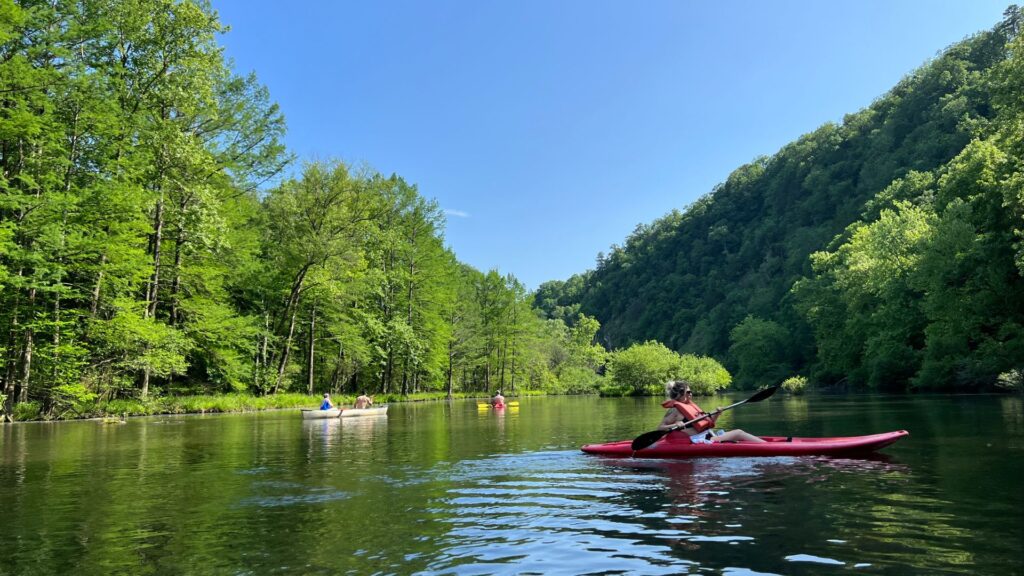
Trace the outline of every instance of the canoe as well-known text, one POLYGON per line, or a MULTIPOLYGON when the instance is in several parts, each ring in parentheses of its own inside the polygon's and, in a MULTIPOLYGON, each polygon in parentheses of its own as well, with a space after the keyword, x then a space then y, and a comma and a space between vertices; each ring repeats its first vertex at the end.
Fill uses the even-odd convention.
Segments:
POLYGON ((363 409, 347 408, 338 408, 326 410, 312 409, 302 409, 302 413, 303 419, 317 419, 344 418, 370 416, 386 415, 388 406, 383 404, 383 406, 363 409))
POLYGON ((386 415, 388 407, 387 404, 379 407, 366 408, 362 409, 348 408, 342 409, 340 417, 343 418, 386 415))
POLYGON ((889 445, 910 434, 905 430, 870 435, 849 437, 802 438, 794 437, 761 437, 767 442, 761 443, 728 442, 724 443, 693 444, 684 432, 671 432, 663 439, 644 449, 634 452, 631 447, 631 440, 599 444, 584 445, 581 449, 586 453, 618 457, 655 458, 694 458, 745 457, 820 455, 843 455, 873 452, 889 445))
POLYGON ((302 409, 302 415, 303 419, 321 419, 338 418, 340 413, 343 412, 339 409, 330 409, 326 410, 314 409, 302 409))

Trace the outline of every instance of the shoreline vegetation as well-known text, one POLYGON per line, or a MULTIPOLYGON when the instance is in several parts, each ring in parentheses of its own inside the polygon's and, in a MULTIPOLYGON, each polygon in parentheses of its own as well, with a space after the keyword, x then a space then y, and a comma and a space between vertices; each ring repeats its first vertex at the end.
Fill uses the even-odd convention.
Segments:
MULTIPOLYGON (((51 418, 44 418, 37 404, 19 404, 12 422, 50 422, 84 420, 97 420, 108 421, 121 417, 223 413, 244 413, 264 411, 317 408, 323 396, 291 393, 263 396, 240 393, 226 394, 152 397, 145 401, 134 399, 113 400, 84 407, 80 410, 70 409, 51 418)), ((414 402, 443 401, 449 399, 443 391, 402 396, 395 394, 374 395, 374 405, 414 402)), ((332 395, 332 402, 343 407, 352 407, 358 394, 332 395)), ((477 393, 458 393, 453 396, 452 400, 490 399, 489 395, 477 393)), ((527 396, 543 395, 534 393, 527 396)), ((518 398, 523 396, 508 396, 518 398)))
MULTIPOLYGON (((259 396, 243 393, 226 394, 153 397, 144 402, 137 399, 122 399, 99 403, 76 410, 71 409, 51 417, 45 417, 35 404, 19 404, 9 423, 92 421, 114 422, 125 417, 141 417, 165 415, 187 415, 244 413, 287 410, 315 409, 322 400, 322 396, 291 393, 282 393, 277 395, 259 396)), ((427 392, 406 396, 387 394, 374 396, 375 405, 399 403, 433 402, 450 400, 444 392, 427 392)), ((490 395, 469 392, 454 394, 451 400, 490 400, 490 395)), ((358 394, 331 395, 336 405, 344 407, 353 405, 358 394)), ((805 389, 784 383, 782 387, 783 394, 791 396, 803 396, 805 389)), ((839 386, 828 389, 814 389, 817 394, 851 394, 850 390, 839 386)), ((542 397, 552 395, 543 392, 529 391, 523 394, 507 395, 508 400, 529 397, 542 397)), ((702 392, 696 396, 707 398, 724 392, 743 393, 741 390, 702 392)), ((1007 394, 1020 391, 1002 390, 997 394, 1007 394)), ((645 397, 658 396, 651 390, 645 397)), ((620 394, 615 397, 637 396, 632 394, 620 394)), ((904 393, 888 393, 900 396, 904 393)))

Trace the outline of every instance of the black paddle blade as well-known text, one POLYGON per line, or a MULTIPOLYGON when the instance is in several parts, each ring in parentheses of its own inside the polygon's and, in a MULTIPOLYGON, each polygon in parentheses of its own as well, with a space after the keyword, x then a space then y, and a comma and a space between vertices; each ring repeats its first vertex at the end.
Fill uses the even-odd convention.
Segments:
POLYGON ((666 430, 657 430, 645 433, 632 440, 631 447, 634 452, 648 447, 656 442, 671 431, 666 430))
POLYGON ((766 399, 770 397, 779 389, 781 385, 777 385, 767 388, 758 392, 746 401, 749 403, 758 402, 766 399))

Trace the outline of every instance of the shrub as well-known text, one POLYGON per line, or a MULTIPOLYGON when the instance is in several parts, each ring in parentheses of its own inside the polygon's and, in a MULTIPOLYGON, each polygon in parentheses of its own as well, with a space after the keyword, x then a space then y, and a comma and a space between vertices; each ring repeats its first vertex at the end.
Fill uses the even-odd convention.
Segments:
POLYGON ((683 355, 680 360, 680 368, 676 377, 688 381, 695 395, 713 395, 718 391, 729 386, 732 380, 730 373, 718 362, 712 358, 689 355, 683 355))
POLYGON ((568 366, 562 368, 555 384, 550 387, 550 392, 554 394, 592 394, 597 392, 605 378, 598 375, 593 370, 588 367, 574 366, 568 366))
POLYGON ((41 419, 41 403, 37 401, 32 402, 24 402, 15 404, 13 411, 13 419, 17 421, 37 420, 41 419))
POLYGON ((609 364, 609 371, 613 386, 629 389, 632 394, 639 395, 660 393, 665 382, 676 377, 680 367, 680 356, 657 341, 649 341, 642 344, 636 344, 626 349, 617 351, 612 354, 609 364))
POLYGON ((667 381, 675 379, 685 379, 690 383, 696 395, 710 395, 728 386, 732 380, 731 375, 722 365, 712 358, 689 355, 681 356, 658 342, 649 341, 612 353, 609 365, 610 383, 602 388, 601 395, 620 395, 621 389, 626 389, 631 394, 637 395, 648 394, 659 395, 664 392, 663 386, 667 381))
POLYGON ((1024 386, 1024 370, 1020 369, 1013 369, 1003 373, 997 377, 996 384, 997 389, 1015 391, 1020 391, 1024 386))
POLYGON ((794 376, 783 381, 782 388, 786 391, 792 394, 797 395, 803 394, 807 385, 807 379, 802 376, 794 376))
POLYGON ((599 387, 599 395, 605 397, 623 397, 631 395, 633 391, 630 387, 618 385, 611 383, 605 383, 599 387))

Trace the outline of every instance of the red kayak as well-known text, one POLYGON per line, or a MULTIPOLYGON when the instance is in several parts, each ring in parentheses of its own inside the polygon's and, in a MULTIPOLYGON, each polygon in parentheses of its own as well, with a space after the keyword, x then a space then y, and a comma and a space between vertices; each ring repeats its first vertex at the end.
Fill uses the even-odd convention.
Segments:
POLYGON ((693 444, 684 432, 671 432, 653 445, 635 452, 631 448, 631 440, 600 444, 589 444, 582 447, 583 452, 607 456, 649 458, 756 457, 771 456, 838 455, 873 452, 891 444, 910 433, 904 430, 889 432, 863 436, 822 438, 764 437, 765 443, 732 442, 701 444, 693 444))

